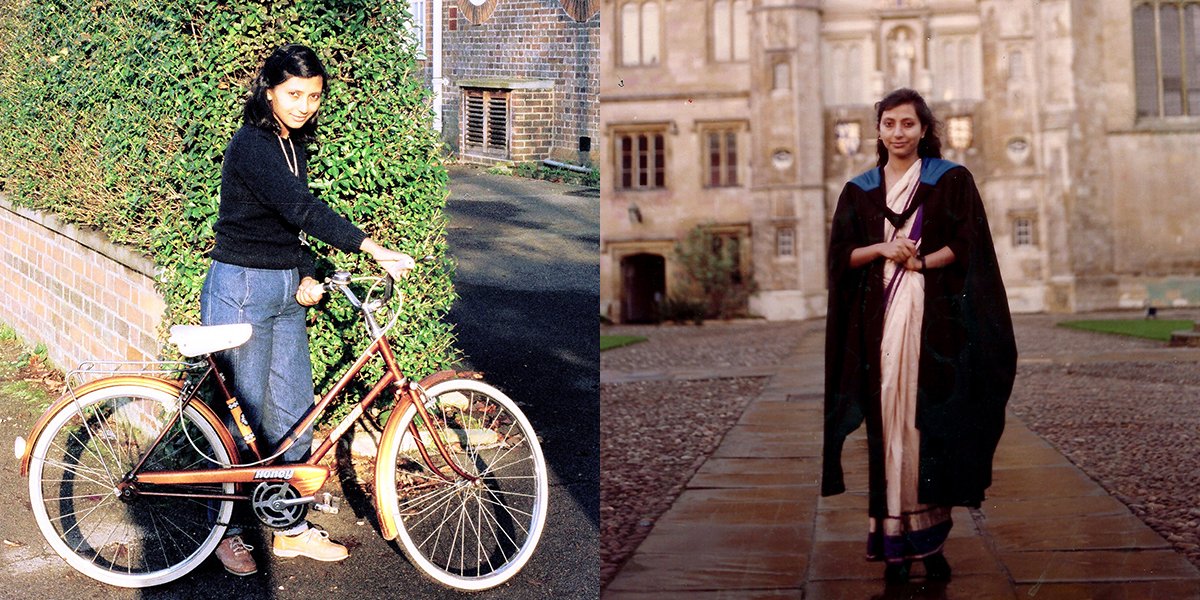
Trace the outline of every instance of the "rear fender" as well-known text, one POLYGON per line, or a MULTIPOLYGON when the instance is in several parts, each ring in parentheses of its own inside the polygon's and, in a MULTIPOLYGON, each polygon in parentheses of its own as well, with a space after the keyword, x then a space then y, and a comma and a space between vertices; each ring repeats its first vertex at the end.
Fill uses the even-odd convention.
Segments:
MULTIPOLYGON (((143 386, 177 396, 181 393, 183 382, 178 380, 169 380, 145 376, 128 375, 105 378, 93 381, 63 395, 51 405, 35 423, 31 431, 23 454, 20 460, 20 474, 27 477, 31 451, 35 442, 51 419, 78 398, 94 391, 110 387, 129 385, 143 386)), ((221 420, 209 406, 202 402, 194 401, 189 404, 214 426, 225 448, 235 460, 238 456, 237 448, 230 433, 221 420)))

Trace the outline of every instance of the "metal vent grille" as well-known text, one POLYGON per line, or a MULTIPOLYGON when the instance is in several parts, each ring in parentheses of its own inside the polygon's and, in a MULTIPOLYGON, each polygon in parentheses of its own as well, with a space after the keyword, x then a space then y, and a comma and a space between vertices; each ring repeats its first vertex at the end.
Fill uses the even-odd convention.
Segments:
POLYGON ((509 93, 504 90, 492 90, 464 89, 463 111, 465 116, 464 123, 463 142, 465 149, 502 158, 508 158, 509 142, 509 93))

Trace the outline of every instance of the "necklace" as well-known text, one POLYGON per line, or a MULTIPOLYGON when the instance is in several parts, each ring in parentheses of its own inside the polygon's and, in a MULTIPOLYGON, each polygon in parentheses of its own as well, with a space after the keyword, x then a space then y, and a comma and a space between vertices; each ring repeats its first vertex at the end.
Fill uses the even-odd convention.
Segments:
MULTIPOLYGON (((279 143, 290 172, 299 179, 300 175, 298 165, 298 159, 292 141, 288 138, 288 146, 291 150, 291 154, 289 157, 288 150, 284 147, 282 136, 277 136, 279 143)), ((299 242, 304 246, 309 246, 306 233, 303 230, 298 233, 299 242)))
POLYGON ((290 172, 299 179, 298 158, 290 138, 288 140, 288 145, 291 149, 291 157, 283 144, 283 138, 281 136, 277 136, 279 143, 290 172))

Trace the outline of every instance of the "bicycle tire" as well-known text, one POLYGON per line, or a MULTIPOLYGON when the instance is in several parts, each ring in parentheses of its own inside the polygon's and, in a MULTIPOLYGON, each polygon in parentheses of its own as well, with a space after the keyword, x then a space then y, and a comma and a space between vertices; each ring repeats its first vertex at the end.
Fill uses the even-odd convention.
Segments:
MULTIPOLYGON (((115 494, 116 485, 162 431, 165 422, 178 408, 178 397, 159 388, 126 383, 96 388, 63 405, 32 443, 29 477, 30 500, 37 525, 53 550, 80 573, 110 585, 137 588, 163 584, 186 575, 209 556, 221 539, 232 511, 233 501, 140 496, 126 502, 115 494)), ((169 469, 212 468, 211 462, 198 456, 196 449, 228 464, 230 456, 217 433, 223 423, 189 405, 147 461, 145 467, 169 469)), ((209 492, 234 493, 234 483, 211 485, 209 492)))
MULTIPOLYGON (((421 438, 429 457, 445 478, 438 476, 422 459, 409 426, 419 417, 415 406, 409 406, 398 424, 400 439, 392 453, 379 457, 381 505, 391 512, 397 527, 397 536, 407 556, 427 577, 451 588, 471 591, 492 588, 512 578, 530 559, 544 528, 548 504, 547 468, 538 441, 527 418, 511 399, 495 388, 478 380, 452 379, 428 388, 426 408, 435 420, 452 458, 468 474, 484 476, 474 483, 452 471, 430 439, 421 438)), ((419 433, 429 434, 426 426, 418 424, 419 433)))

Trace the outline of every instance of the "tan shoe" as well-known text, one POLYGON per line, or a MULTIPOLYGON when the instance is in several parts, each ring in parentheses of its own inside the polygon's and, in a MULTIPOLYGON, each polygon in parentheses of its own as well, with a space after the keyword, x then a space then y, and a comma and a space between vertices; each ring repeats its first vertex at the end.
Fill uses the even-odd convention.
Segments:
POLYGON ((292 557, 303 556, 320 561, 339 561, 348 557, 348 551, 345 546, 333 542, 328 539, 328 532, 311 527, 296 536, 286 536, 275 532, 273 543, 273 552, 275 556, 284 557, 292 557))
POLYGON ((223 538, 214 551, 217 557, 229 573, 239 576, 247 576, 257 572, 256 562, 250 553, 253 547, 245 544, 239 535, 223 538))

